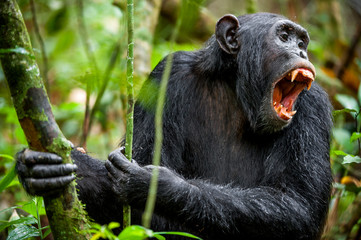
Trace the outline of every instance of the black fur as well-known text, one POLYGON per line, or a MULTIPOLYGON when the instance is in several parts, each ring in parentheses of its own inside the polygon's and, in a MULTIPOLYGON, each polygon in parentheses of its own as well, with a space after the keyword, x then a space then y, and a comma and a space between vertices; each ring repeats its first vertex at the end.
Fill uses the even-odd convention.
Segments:
MULTIPOLYGON (((279 21, 291 22, 278 15, 261 13, 238 17, 240 26, 235 35, 241 44, 239 54, 229 54, 221 49, 215 37, 211 38, 205 47, 199 51, 175 53, 167 94, 163 120, 164 141, 162 149, 158 193, 152 228, 156 230, 187 231, 206 239, 319 239, 327 212, 330 194, 331 176, 329 158, 329 146, 331 122, 330 104, 326 93, 314 82, 310 91, 303 91, 298 98, 295 108, 297 112, 291 121, 286 124, 271 116, 271 88, 274 78, 290 68, 298 58, 308 59, 301 54, 285 52, 294 50, 272 42, 270 30, 279 21)), ((135 107, 134 126, 134 158, 138 164, 107 162, 107 169, 103 163, 88 156, 75 151, 72 156, 78 166, 78 185, 80 198, 85 204, 90 216, 99 222, 121 221, 122 202, 127 201, 133 208, 133 224, 140 224, 140 215, 143 210, 148 191, 151 167, 143 167, 151 164, 154 140, 154 110, 159 83, 165 66, 165 59, 156 66, 145 84, 135 107), (115 166, 120 171, 110 176, 106 170, 115 166)), ((293 23, 303 33, 304 29, 293 23)))

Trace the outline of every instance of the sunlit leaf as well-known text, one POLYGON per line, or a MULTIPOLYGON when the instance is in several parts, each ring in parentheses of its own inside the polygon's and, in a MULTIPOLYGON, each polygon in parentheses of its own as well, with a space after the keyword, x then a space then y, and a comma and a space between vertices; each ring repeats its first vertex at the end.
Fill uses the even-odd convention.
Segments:
POLYGON ((351 137, 350 140, 352 142, 360 138, 361 138, 361 133, 359 132, 353 132, 351 137))
POLYGON ((39 204, 39 208, 37 208, 37 206, 35 202, 33 201, 29 201, 31 202, 26 203, 20 207, 19 208, 30 214, 34 216, 37 216, 37 210, 39 213, 39 215, 44 215, 46 214, 45 209, 43 203, 41 204, 39 204))
POLYGON ((14 157, 6 154, 0 154, 1 159, 2 158, 6 158, 12 160, 14 160, 14 157))
POLYGON ((111 229, 117 228, 121 226, 120 225, 118 222, 111 222, 110 224, 109 222, 108 228, 111 229))
POLYGON ((154 234, 170 235, 174 235, 183 236, 196 239, 202 239, 194 235, 188 233, 182 232, 155 232, 154 234))
POLYGON ((32 216, 28 217, 24 217, 11 221, 1 222, 0 228, 0 232, 4 230, 6 228, 13 225, 18 224, 28 225, 35 224, 37 223, 36 219, 32 216))
POLYGON ((157 234, 154 234, 154 237, 159 240, 166 240, 166 238, 161 235, 157 234))
POLYGON ((19 225, 21 226, 17 227, 9 233, 7 240, 21 240, 26 239, 32 237, 36 237, 40 236, 38 229, 31 225, 19 225))
POLYGON ((344 157, 343 160, 342 164, 358 163, 361 163, 361 158, 358 156, 348 155, 344 157))
POLYGON ((121 232, 119 236, 118 236, 120 240, 142 240, 148 237, 153 237, 153 232, 140 226, 134 225, 133 225, 126 228, 121 232))
POLYGON ((348 155, 348 154, 340 150, 333 150, 333 153, 339 156, 344 156, 348 155))

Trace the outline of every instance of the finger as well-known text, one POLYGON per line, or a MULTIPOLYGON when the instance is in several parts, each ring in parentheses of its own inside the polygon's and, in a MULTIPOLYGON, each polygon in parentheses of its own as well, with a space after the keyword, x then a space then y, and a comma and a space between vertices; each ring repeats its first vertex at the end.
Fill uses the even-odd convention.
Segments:
POLYGON ((108 159, 105 163, 105 166, 109 173, 111 177, 116 179, 120 181, 121 179, 126 178, 122 175, 124 175, 121 170, 117 169, 108 159))
POLYGON ((30 171, 30 176, 34 177, 35 178, 44 178, 60 176, 65 176, 70 174, 76 171, 78 167, 74 164, 60 164, 58 165, 35 165, 30 171))
POLYGON ((42 152, 33 151, 29 149, 26 149, 21 155, 20 157, 22 162, 23 162, 26 164, 58 164, 62 163, 62 158, 54 153, 42 152))
POLYGON ((19 161, 17 161, 16 164, 16 172, 18 173, 19 177, 29 177, 29 170, 28 166, 26 166, 23 162, 19 161))
POLYGON ((111 163, 116 167, 122 170, 123 171, 128 173, 129 172, 128 169, 130 166, 131 163, 118 149, 110 153, 108 158, 111 163))
POLYGON ((75 179, 75 175, 71 175, 69 176, 65 176, 53 178, 47 178, 39 179, 29 178, 25 179, 25 183, 30 191, 30 193, 33 192, 36 194, 41 192, 45 193, 52 190, 62 188, 66 186, 70 183, 75 179))

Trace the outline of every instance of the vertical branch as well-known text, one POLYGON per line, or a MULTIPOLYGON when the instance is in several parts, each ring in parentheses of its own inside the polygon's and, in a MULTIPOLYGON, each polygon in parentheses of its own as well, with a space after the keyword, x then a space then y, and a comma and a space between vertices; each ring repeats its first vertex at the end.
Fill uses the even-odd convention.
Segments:
MULTIPOLYGON (((39 72, 39 68, 35 60, 34 55, 27 31, 19 8, 15 0, 2 0, 0 6, 0 53, 0 59, 9 87, 18 119, 23 130, 30 148, 37 151, 43 151, 57 153, 62 157, 65 163, 71 163, 70 153, 71 147, 69 143, 63 135, 55 121, 44 85, 39 72)), ((75 182, 71 182, 60 196, 44 197, 45 206, 50 225, 55 239, 87 239, 86 233, 81 232, 89 228, 85 212, 77 197, 75 186, 75 182)))
MULTIPOLYGON (((127 0, 127 12, 128 34, 128 45, 127 68, 127 94, 128 98, 127 102, 127 116, 126 131, 126 135, 125 150, 126 156, 131 162, 132 156, 133 131, 134 99, 133 77, 134 65, 133 67, 134 59, 134 55, 133 57, 134 49, 134 5, 133 0, 127 0)), ((131 213, 129 205, 123 205, 123 228, 129 226, 131 221, 131 213)))
POLYGON ((45 45, 42 37, 40 33, 40 30, 38 25, 36 11, 35 4, 34 0, 30 0, 30 4, 32 15, 32 19, 34 27, 36 37, 37 37, 41 50, 42 57, 43 61, 43 76, 45 84, 46 90, 47 90, 47 94, 50 95, 50 88, 48 76, 48 59, 47 57, 45 45))
MULTIPOLYGON (((167 86, 171 71, 173 59, 173 54, 169 54, 167 58, 165 68, 162 76, 161 83, 158 96, 156 109, 155 116, 155 139, 154 146, 153 165, 155 166, 152 171, 152 176, 145 209, 144 213, 142 217, 142 225, 147 228, 150 228, 151 220, 154 210, 155 204, 158 185, 158 180, 159 170, 158 166, 160 165, 161 154, 161 150, 163 139, 163 110, 165 102, 167 86)), ((172 34, 170 42, 171 42, 170 50, 172 53, 173 46, 176 38, 178 34, 180 28, 182 24, 182 20, 183 14, 181 14, 179 19, 177 20, 176 27, 172 34)))

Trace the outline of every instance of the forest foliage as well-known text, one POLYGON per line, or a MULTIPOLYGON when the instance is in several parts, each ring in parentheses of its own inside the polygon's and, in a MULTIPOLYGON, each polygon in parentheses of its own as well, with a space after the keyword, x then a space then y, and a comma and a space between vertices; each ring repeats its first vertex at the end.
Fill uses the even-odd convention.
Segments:
MULTIPOLYGON (((291 0, 250 0, 246 1, 228 0, 152 0, 135 0, 134 31, 134 88, 136 96, 147 75, 161 59, 172 51, 181 50, 185 51, 199 49, 212 34, 217 18, 227 13, 238 15, 253 12, 265 11, 279 13, 304 26, 310 33, 309 56, 317 71, 316 79, 327 91, 334 106, 334 124, 331 151, 331 159, 334 182, 329 214, 323 239, 359 239, 361 235, 360 221, 361 217, 361 139, 361 91, 359 87, 361 76, 361 25, 361 4, 356 0, 343 1, 339 0, 295 1, 291 0)), ((72 141, 75 145, 84 147, 95 157, 105 159, 110 152, 116 148, 125 132, 126 123, 127 77, 127 25, 126 0, 18 0, 32 42, 35 58, 39 65, 56 120, 66 138, 72 141)), ((36 236, 46 237, 50 231, 44 224, 44 209, 42 199, 27 196, 15 176, 14 167, 14 155, 20 150, 28 146, 14 109, 4 74, 0 68, 0 193, 0 239, 24 239, 36 236)), ((118 227, 117 223, 112 223, 107 226, 93 225, 92 231, 95 239, 102 237, 117 239, 111 230, 118 227)), ((152 236, 161 238, 166 235, 135 227, 134 232, 138 231, 142 238, 152 236)), ((5 50, 0 49, 0 54, 6 54, 5 50)))

